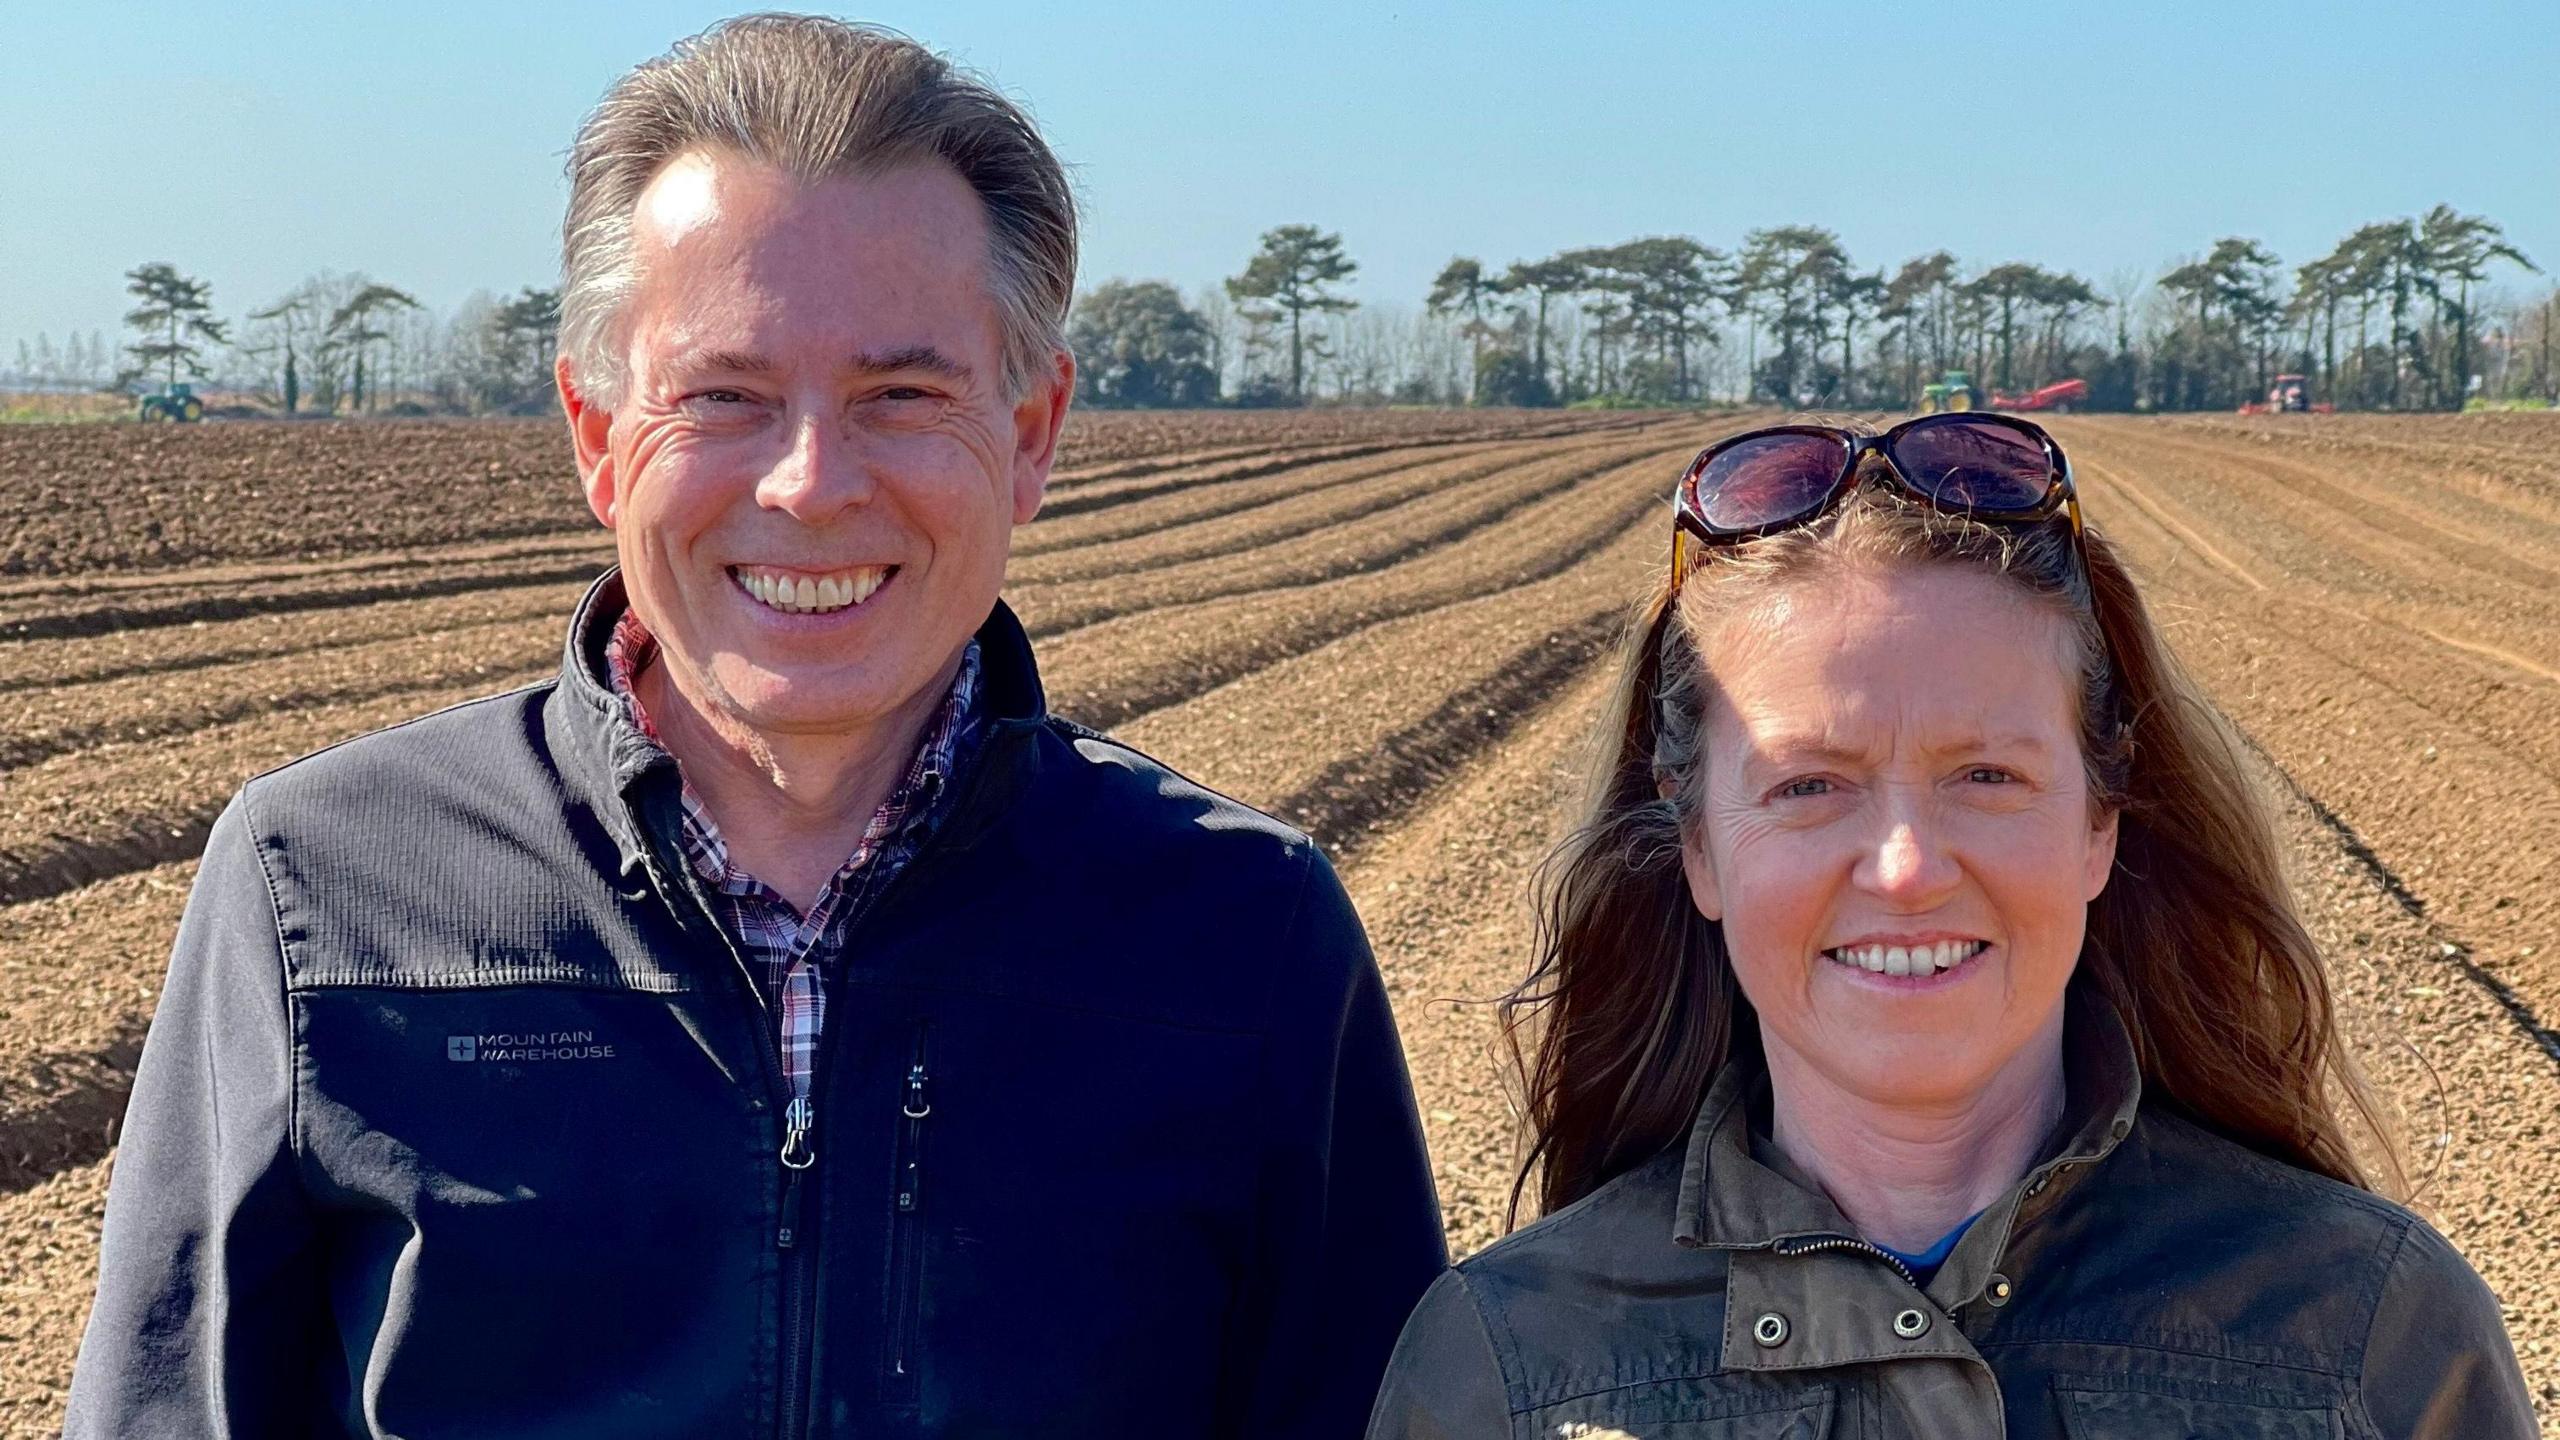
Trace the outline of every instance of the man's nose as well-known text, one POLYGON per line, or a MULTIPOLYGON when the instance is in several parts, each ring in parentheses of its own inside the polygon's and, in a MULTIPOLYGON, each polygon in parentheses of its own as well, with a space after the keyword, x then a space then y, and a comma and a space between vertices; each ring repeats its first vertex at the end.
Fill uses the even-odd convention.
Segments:
POLYGON ((779 510, 805 522, 818 523, 849 507, 869 502, 876 489, 862 438, 835 416, 809 412, 795 420, 786 450, 756 488, 758 501, 764 508, 779 510))

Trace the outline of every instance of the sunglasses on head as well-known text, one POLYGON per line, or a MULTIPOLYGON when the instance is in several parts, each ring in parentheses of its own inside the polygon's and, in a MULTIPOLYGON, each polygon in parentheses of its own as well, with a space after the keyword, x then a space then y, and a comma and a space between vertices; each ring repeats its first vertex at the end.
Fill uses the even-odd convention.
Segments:
POLYGON ((1897 487, 1940 511, 1995 523, 2027 526, 2066 516, 2076 550, 2083 525, 2069 463, 2050 435, 2032 423, 2003 415, 1970 413, 1923 416, 1871 437, 1829 426, 1785 425, 1747 431, 1709 445, 1683 472, 1675 497, 1674 588, 1707 552, 1808 523, 1831 510, 1856 489, 1863 460, 1873 452, 1897 487))

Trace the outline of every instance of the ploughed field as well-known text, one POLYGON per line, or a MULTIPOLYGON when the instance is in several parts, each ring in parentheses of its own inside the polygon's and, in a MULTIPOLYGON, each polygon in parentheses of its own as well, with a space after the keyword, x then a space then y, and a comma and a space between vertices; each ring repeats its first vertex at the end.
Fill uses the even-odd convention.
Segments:
MULTIPOLYGON (((1668 553, 1666 493, 1682 461, 1745 417, 1479 412, 1078 415, 1044 516, 1018 536, 1009 594, 1038 642, 1055 706, 1314 832, 1333 853, 1367 922, 1397 1003, 1455 1245, 1472 1250, 1502 1232, 1515 1152, 1490 1006, 1526 964, 1528 872, 1559 827, 1603 698, 1613 638, 1668 553)), ((567 608, 610 553, 578 498, 554 424, 0 428, 0 1433, 50 1434, 85 1311, 114 1131, 198 848, 223 799, 248 775, 348 735, 551 673, 567 608)), ((2560 417, 2295 417, 2062 420, 2092 519, 2130 549, 2184 657, 2251 739, 2357 1048, 2399 1111, 2418 1203, 2497 1289, 2546 1414, 2560 1414, 2560 632, 2560 417)))

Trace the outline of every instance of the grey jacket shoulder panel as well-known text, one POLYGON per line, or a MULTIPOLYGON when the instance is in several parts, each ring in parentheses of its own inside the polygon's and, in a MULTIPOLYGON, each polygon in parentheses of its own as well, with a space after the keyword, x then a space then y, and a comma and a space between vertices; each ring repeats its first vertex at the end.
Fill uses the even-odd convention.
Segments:
POLYGON ((2390 1258, 2416 1216, 2378 1196, 2263 1156, 2156 1103, 2145 1102, 2132 1137, 2075 1184, 2069 1202, 2046 1212, 2012 1239, 2010 1275, 2018 1291, 1987 1346, 2104 1335, 2116 1341, 2252 1364, 2286 1365, 2343 1377, 2357 1369, 2359 1345, 2390 1258))
POLYGON ((550 755, 543 714, 555 681, 464 703, 337 744, 256 777, 242 791, 253 802, 285 937, 287 980, 295 988, 353 985, 429 988, 535 983, 585 984, 665 993, 690 989, 698 982, 682 968, 640 961, 649 951, 627 906, 588 877, 613 871, 614 843, 593 808, 564 785, 550 755), (564 868, 555 853, 563 819, 573 842, 595 863, 591 869, 564 868), (390 936, 402 937, 399 951, 383 948, 390 936))
POLYGON ((1727 1258, 1719 1252, 1683 1247, 1673 1242, 1682 1153, 1676 1145, 1565 1208, 1532 1223, 1461 1262, 1456 1270, 1482 1316, 1490 1346, 1500 1358, 1514 1408, 1532 1410, 1613 1388, 1713 1374, 1721 1370, 1727 1258))
POLYGON ((1398 1340, 1367 1431, 1368 1440, 1477 1440, 1509 1434, 1514 1411, 1512 1388, 1479 1304, 1461 1267, 1444 1273, 1424 1295, 1398 1340))

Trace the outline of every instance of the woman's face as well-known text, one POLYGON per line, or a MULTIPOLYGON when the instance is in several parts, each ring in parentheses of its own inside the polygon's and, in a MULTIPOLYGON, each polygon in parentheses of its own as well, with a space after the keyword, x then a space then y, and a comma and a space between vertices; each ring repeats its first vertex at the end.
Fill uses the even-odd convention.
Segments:
POLYGON ((2064 621, 1995 577, 1969 570, 1931 567, 1830 574, 1731 612, 1702 644, 1709 677, 1699 812, 1684 846, 1692 895, 1702 913, 1721 922, 1742 989, 1759 1014, 1773 1067, 1817 1074, 1840 1094, 1887 1106, 1941 1108, 1977 1098, 2053 1026, 2082 942, 2087 903, 2101 891, 2114 857, 2115 818, 2094 815, 2078 741, 2077 675, 2064 621))

